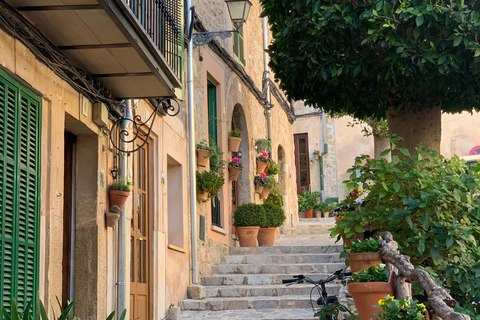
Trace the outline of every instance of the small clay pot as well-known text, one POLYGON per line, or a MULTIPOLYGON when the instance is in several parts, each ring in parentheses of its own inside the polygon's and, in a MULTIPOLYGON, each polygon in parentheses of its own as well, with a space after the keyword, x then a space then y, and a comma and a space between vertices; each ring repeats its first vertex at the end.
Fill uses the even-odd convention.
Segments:
POLYGON ((315 210, 311 209, 313 210, 305 210, 305 217, 308 218, 313 218, 313 211, 315 210))
POLYGON ((110 207, 114 206, 115 205, 119 207, 122 210, 130 194, 130 192, 118 190, 109 190, 109 199, 110 207))
POLYGON ((259 175, 264 172, 265 168, 267 167, 268 163, 260 161, 256 161, 257 169, 257 175, 259 175))
POLYGON ((238 152, 239 147, 242 139, 237 137, 228 137, 228 148, 229 152, 238 152))
POLYGON ((353 253, 351 253, 347 254, 347 259, 349 262, 351 269, 352 272, 357 272, 371 266, 375 266, 380 263, 381 263, 381 259, 380 252, 375 252, 353 253))
POLYGON ((203 149, 197 149, 197 165, 200 167, 207 167, 209 163, 209 159, 210 151, 203 149))
POLYGON ((239 175, 242 170, 242 168, 236 167, 228 167, 229 173, 229 174, 230 181, 237 181, 239 175))
POLYGON ((255 193, 261 194, 263 190, 264 187, 259 183, 255 183, 255 193))
POLYGON ((208 191, 204 191, 202 192, 197 192, 197 196, 196 197, 197 201, 201 202, 205 202, 208 201, 209 197, 209 193, 208 191))

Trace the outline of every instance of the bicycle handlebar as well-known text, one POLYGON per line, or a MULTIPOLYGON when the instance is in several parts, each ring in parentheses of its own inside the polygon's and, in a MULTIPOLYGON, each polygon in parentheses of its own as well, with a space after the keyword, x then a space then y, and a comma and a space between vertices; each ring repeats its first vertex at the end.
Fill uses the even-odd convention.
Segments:
POLYGON ((282 281, 282 285, 283 284, 293 283, 299 281, 299 279, 283 279, 282 281))
MULTIPOLYGON (((327 283, 337 279, 343 279, 352 275, 352 273, 350 272, 342 273, 343 269, 341 269, 336 271, 326 279, 324 280, 319 280, 318 282, 319 284, 323 283, 327 283)), ((315 282, 309 278, 308 278, 303 275, 297 275, 292 277, 295 279, 284 279, 282 280, 282 284, 290 284, 307 282, 310 283, 315 284, 315 282)))

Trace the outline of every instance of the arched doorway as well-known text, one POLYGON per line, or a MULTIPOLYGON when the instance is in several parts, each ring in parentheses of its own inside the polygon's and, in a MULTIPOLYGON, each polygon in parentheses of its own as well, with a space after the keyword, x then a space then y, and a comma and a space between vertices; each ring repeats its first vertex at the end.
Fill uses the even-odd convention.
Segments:
POLYGON ((251 201, 250 192, 251 194, 251 185, 249 177, 249 152, 250 148, 249 143, 249 137, 244 110, 240 104, 236 104, 232 113, 231 130, 236 129, 242 133, 242 140, 239 149, 239 153, 232 153, 232 157, 241 155, 241 162, 243 166, 243 169, 240 173, 236 182, 231 181, 232 187, 232 212, 234 212, 237 206, 243 203, 247 203, 251 201))

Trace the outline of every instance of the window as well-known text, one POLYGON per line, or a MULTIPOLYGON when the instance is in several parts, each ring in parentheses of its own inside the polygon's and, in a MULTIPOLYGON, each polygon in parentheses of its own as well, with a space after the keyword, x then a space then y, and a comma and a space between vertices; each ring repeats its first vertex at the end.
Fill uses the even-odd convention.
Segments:
POLYGON ((39 97, 21 85, 11 77, 0 70, 0 133, 1 137, 0 143, 0 307, 5 307, 9 313, 11 299, 17 299, 19 308, 23 310, 27 303, 35 299, 38 288, 38 277, 40 206, 40 169, 41 101, 39 97))
MULTIPOLYGON (((207 86, 208 114, 208 126, 209 140, 213 140, 217 144, 217 129, 218 131, 217 122, 217 89, 214 83, 208 80, 207 86)), ((220 202, 218 197, 213 197, 211 203, 212 221, 212 225, 216 226, 221 227, 220 202)))
POLYGON ((233 38, 233 52, 234 56, 241 64, 245 66, 244 49, 244 42, 243 29, 245 28, 241 28, 239 33, 235 32, 234 31, 233 38))
POLYGON ((308 138, 307 134, 294 135, 295 151, 296 172, 297 184, 297 193, 299 194, 303 192, 303 190, 309 190, 310 186, 310 178, 309 159, 308 138))

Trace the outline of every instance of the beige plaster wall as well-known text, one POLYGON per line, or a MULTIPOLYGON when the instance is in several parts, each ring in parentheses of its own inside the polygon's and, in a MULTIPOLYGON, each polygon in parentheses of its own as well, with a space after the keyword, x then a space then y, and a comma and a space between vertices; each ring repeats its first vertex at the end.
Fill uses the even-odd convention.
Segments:
POLYGON ((478 130, 478 125, 480 122, 480 115, 477 111, 472 114, 465 112, 458 114, 442 114, 441 154, 449 158, 454 155, 463 156, 468 155, 472 148, 480 144, 480 130, 478 130))

